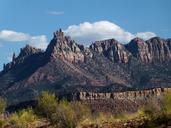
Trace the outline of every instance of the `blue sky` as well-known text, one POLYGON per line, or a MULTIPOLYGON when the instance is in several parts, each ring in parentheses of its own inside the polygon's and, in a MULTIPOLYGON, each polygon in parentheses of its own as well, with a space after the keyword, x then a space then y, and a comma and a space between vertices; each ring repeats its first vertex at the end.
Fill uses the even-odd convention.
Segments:
POLYGON ((26 46, 24 45, 28 43, 36 47, 45 49, 47 44, 52 38, 52 34, 56 29, 62 28, 67 35, 69 35, 79 42, 88 45, 92 41, 100 39, 115 38, 124 43, 137 36, 147 39, 153 36, 159 36, 163 38, 167 38, 171 37, 171 10, 170 6, 171 4, 171 0, 83 0, 17 0, 0 0, 0 71, 2 68, 2 64, 10 61, 12 53, 14 52, 18 53, 20 48, 26 46))

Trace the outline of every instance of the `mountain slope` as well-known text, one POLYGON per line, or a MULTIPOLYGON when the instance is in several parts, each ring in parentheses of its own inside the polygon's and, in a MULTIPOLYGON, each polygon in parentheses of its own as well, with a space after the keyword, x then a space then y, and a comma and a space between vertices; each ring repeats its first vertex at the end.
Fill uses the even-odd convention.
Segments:
POLYGON ((98 41, 95 42, 88 48, 78 44, 69 37, 64 36, 63 32, 60 30, 54 33, 54 36, 47 48, 45 52, 41 51, 40 49, 36 49, 28 45, 22 49, 18 57, 14 58, 12 62, 4 66, 3 70, 0 74, 0 95, 7 97, 11 103, 13 103, 30 100, 34 98, 43 90, 50 90, 59 93, 73 92, 82 90, 87 91, 103 92, 128 90, 129 89, 138 89, 160 87, 171 87, 171 40, 169 39, 166 40, 156 37, 146 41, 138 38, 133 39, 130 43, 124 45, 113 39, 98 41))

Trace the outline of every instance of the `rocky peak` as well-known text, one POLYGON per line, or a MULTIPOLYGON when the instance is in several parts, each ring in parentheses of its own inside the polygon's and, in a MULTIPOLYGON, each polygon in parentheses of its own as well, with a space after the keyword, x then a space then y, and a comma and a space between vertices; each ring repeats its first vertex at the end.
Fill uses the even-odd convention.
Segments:
POLYGON ((135 38, 131 40, 130 43, 127 44, 126 47, 129 52, 131 52, 132 55, 139 60, 143 62, 149 62, 151 60, 151 56, 149 52, 148 46, 145 41, 139 38, 135 38))
POLYGON ((71 40, 71 38, 67 36, 64 36, 64 34, 60 28, 59 31, 54 32, 54 36, 47 48, 46 53, 50 58, 52 60, 59 58, 58 59, 66 60, 72 62, 84 61, 84 54, 83 56, 84 47, 83 45, 79 45, 73 40, 71 40))
POLYGON ((126 47, 114 39, 108 39, 110 40, 97 41, 90 46, 90 50, 91 49, 96 52, 101 53, 112 61, 115 62, 120 62, 127 63, 128 61, 129 55, 126 49, 124 48, 126 47))
POLYGON ((136 58, 142 62, 148 63, 155 62, 160 62, 167 61, 171 59, 171 44, 169 40, 165 40, 158 37, 154 37, 150 39, 146 41, 145 41, 139 38, 136 38, 130 41, 131 42, 126 45, 127 50, 136 58))
POLYGON ((171 52, 171 38, 170 38, 166 40, 167 42, 168 47, 171 52))
POLYGON ((152 38, 146 41, 146 42, 148 45, 149 53, 151 56, 151 60, 155 62, 156 61, 157 61, 161 62, 166 61, 171 59, 171 52, 170 45, 169 41, 162 39, 158 37, 153 37, 155 38, 152 38))
POLYGON ((27 56, 35 55, 37 53, 42 53, 44 52, 40 49, 35 48, 27 44, 25 47, 20 49, 20 52, 18 56, 16 58, 16 54, 14 52, 12 58, 12 62, 8 63, 9 64, 4 64, 3 69, 4 73, 5 72, 14 67, 17 65, 18 65, 23 62, 24 62, 25 58, 29 57, 27 56))
POLYGON ((31 46, 27 44, 25 47, 20 49, 20 52, 18 57, 16 58, 19 58, 31 55, 36 53, 43 52, 41 49, 38 49, 31 46))
POLYGON ((116 45, 120 43, 116 40, 114 39, 107 39, 109 40, 95 41, 91 46, 90 44, 90 49, 96 52, 101 53, 104 51, 108 50, 107 49, 113 45, 116 45))

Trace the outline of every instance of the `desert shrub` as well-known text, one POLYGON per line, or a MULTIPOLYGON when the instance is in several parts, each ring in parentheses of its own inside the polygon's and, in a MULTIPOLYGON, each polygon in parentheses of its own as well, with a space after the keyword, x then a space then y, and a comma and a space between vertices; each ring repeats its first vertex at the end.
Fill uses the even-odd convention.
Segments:
POLYGON ((57 103, 56 100, 55 94, 52 93, 52 94, 49 92, 42 92, 38 98, 38 102, 36 110, 37 113, 47 117, 49 119, 51 118, 52 114, 56 112, 57 103))
POLYGON ((87 118, 91 118, 92 114, 90 107, 86 104, 78 101, 75 101, 71 103, 71 105, 76 117, 76 121, 80 121, 86 119, 87 118))
POLYGON ((161 103, 161 109, 164 115, 165 114, 171 114, 171 94, 167 93, 166 92, 163 96, 161 103))
POLYGON ((169 122, 170 124, 171 122, 171 94, 167 93, 165 93, 162 98, 161 101, 161 111, 160 112, 153 121, 154 123, 159 125, 163 125, 167 126, 169 122))
POLYGON ((3 120, 5 119, 0 119, 0 128, 2 128, 6 125, 7 121, 3 120))
POLYGON ((38 102, 36 110, 38 113, 44 116, 55 126, 62 128, 71 128, 75 126, 74 117, 74 112, 72 108, 70 103, 65 99, 60 100, 62 101, 57 102, 55 95, 56 94, 52 94, 49 92, 42 92, 38 98, 38 102))
POLYGON ((54 124, 58 127, 63 128, 74 128, 76 125, 75 118, 75 114, 72 108, 70 103, 65 99, 62 99, 58 104, 56 108, 56 112, 52 114, 52 115, 51 119, 53 124, 54 124))
POLYGON ((151 99, 150 97, 146 103, 143 108, 143 112, 142 113, 146 116, 152 119, 153 118, 154 118, 159 114, 160 110, 160 106, 156 98, 155 97, 151 97, 151 99))
POLYGON ((82 120, 89 117, 91 114, 91 112, 88 106, 79 102, 69 102, 64 98, 61 100, 57 102, 55 95, 48 92, 42 92, 38 98, 38 102, 36 110, 38 114, 46 117, 51 123, 54 127, 67 128, 72 128, 76 127, 77 123, 82 120))
POLYGON ((26 109, 22 110, 18 112, 16 112, 11 115, 9 120, 10 124, 16 128, 27 128, 36 127, 37 123, 37 119, 38 120, 36 115, 34 113, 32 109, 26 109))
POLYGON ((0 114, 2 114, 4 112, 7 105, 7 104, 6 100, 0 97, 0 114))
POLYGON ((150 120, 146 125, 146 127, 158 127, 165 126, 165 127, 169 124, 167 123, 171 123, 171 94, 167 93, 165 93, 160 100, 161 100, 160 104, 157 105, 155 100, 151 101, 147 104, 146 105, 144 108, 144 112, 149 118, 150 116, 150 120))

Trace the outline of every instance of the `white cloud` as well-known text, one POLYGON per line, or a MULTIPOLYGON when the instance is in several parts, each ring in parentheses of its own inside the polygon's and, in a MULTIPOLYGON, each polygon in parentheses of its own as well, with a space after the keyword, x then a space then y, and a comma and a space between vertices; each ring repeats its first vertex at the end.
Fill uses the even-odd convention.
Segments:
POLYGON ((152 32, 140 32, 135 35, 135 36, 141 38, 145 40, 149 40, 148 39, 156 36, 156 34, 152 32))
POLYGON ((29 44, 37 48, 44 49, 46 49, 48 42, 47 44, 47 39, 45 35, 40 35, 42 36, 34 36, 30 38, 29 44))
POLYGON ((65 13, 62 11, 48 11, 47 13, 51 15, 63 15, 65 13))
POLYGON ((5 41, 13 42, 20 41, 24 41, 28 40, 29 36, 28 34, 25 34, 21 32, 17 32, 9 30, 3 30, 1 31, 0 32, 0 39, 4 40, 5 41))
POLYGON ((26 33, 18 32, 11 30, 3 30, 1 31, 0 32, 0 40, 2 40, 1 42, 5 41, 6 42, 24 42, 36 47, 37 48, 44 49, 46 48, 48 43, 47 44, 47 39, 45 35, 33 36, 30 35, 26 33))
POLYGON ((140 32, 136 34, 133 34, 127 31, 126 31, 122 28, 114 23, 107 21, 99 21, 97 22, 92 23, 88 22, 85 22, 78 25, 73 25, 69 26, 65 31, 64 29, 65 34, 70 36, 77 41, 83 43, 90 43, 91 41, 102 40, 107 39, 114 38, 119 41, 123 43, 125 43, 129 42, 129 41, 137 36, 142 37, 140 38, 148 39, 154 36, 156 36, 154 33, 150 32, 140 32))

